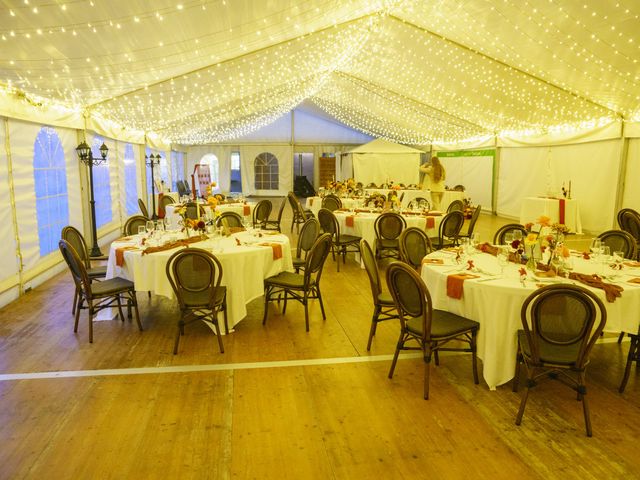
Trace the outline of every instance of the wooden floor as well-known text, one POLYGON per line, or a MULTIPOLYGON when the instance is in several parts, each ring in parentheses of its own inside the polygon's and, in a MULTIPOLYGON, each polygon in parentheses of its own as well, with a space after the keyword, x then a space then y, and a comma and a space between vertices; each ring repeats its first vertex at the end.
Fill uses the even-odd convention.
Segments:
MULTIPOLYGON (((63 273, 0 311, 0 478, 75 479, 114 478, 232 478, 359 479, 416 478, 567 479, 639 478, 640 466, 636 440, 640 437, 640 372, 633 371, 625 395, 616 393, 629 343, 617 344, 610 335, 594 349, 588 379, 594 437, 585 437, 581 406, 570 390, 552 383, 542 384, 531 394, 522 426, 513 425, 520 398, 507 384, 491 392, 484 383, 473 385, 469 355, 446 355, 432 372, 430 401, 422 400, 423 360, 413 357, 399 361, 393 380, 386 378, 399 327, 394 322, 381 323, 370 353, 365 350, 372 309, 367 275, 352 258, 340 272, 329 258, 321 282, 328 318, 323 322, 317 303, 311 306, 311 332, 305 333, 302 306, 292 303, 284 317, 272 306, 267 325, 263 327, 261 298, 249 304, 249 314, 224 341, 226 352, 220 355, 213 333, 200 323, 188 328, 177 356, 172 355, 176 316, 176 305, 162 297, 139 294, 144 332, 138 332, 134 323, 115 320, 95 323, 95 343, 89 344, 85 316, 76 336, 70 311, 73 291, 69 275, 63 273), (6 374, 34 374, 59 371, 59 376, 12 379, 6 374)), ((483 214, 477 227, 486 241, 505 220, 483 214)))

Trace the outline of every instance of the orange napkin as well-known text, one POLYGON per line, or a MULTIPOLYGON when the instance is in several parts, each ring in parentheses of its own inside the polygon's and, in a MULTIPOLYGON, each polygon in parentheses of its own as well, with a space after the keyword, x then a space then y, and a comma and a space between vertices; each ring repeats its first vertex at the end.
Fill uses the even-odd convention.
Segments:
POLYGON ((581 274, 574 272, 570 272, 569 278, 580 282, 593 288, 598 288, 604 290, 607 302, 613 303, 617 297, 621 297, 623 289, 621 286, 612 284, 604 283, 600 277, 596 275, 581 274))
POLYGON ((640 267, 640 262, 634 261, 627 261, 623 263, 625 266, 632 267, 640 267))
POLYGON ((273 252, 273 260, 277 260, 283 257, 282 249, 282 245, 278 243, 261 243, 258 245, 265 246, 269 246, 272 248, 273 252))
POLYGON ((447 277, 447 296, 456 299, 462 298, 463 294, 463 284, 466 279, 480 278, 479 276, 465 273, 459 274, 452 274, 447 277))
POLYGON ((628 283, 639 284, 640 284, 640 278, 637 277, 629 280, 628 279, 628 283))
POLYGON ((314 200, 315 199, 311 198, 309 200, 309 206, 313 206, 313 202, 314 200))
POLYGON ((148 254, 169 250, 180 247, 187 246, 190 244, 200 242, 209 238, 205 235, 200 236, 196 236, 163 245, 162 246, 150 247, 145 248, 142 253, 143 255, 148 254))
POLYGON ((426 219, 426 227, 429 228, 435 228, 435 218, 431 216, 427 216, 426 219))
POLYGON ((131 241, 132 239, 132 237, 126 236, 124 237, 119 238, 115 240, 114 241, 114 242, 118 242, 131 241))
POLYGON ((245 231, 245 228, 243 227, 229 227, 229 230, 230 234, 237 233, 245 231))
POLYGON ((127 247, 116 248, 116 265, 121 268, 124 264, 124 252, 128 250, 137 250, 138 248, 139 247, 131 246, 125 246, 127 247))
POLYGON ((346 226, 350 227, 354 227, 354 216, 348 216, 345 218, 345 222, 346 226))
POLYGON ((243 208, 243 215, 246 216, 250 215, 250 206, 248 205, 244 205, 243 208))
POLYGON ((425 215, 429 216, 433 216, 434 217, 436 216, 440 216, 444 215, 440 212, 429 212, 425 215))
POLYGON ((422 264, 429 264, 444 265, 444 260, 439 258, 425 258, 422 260, 422 264))

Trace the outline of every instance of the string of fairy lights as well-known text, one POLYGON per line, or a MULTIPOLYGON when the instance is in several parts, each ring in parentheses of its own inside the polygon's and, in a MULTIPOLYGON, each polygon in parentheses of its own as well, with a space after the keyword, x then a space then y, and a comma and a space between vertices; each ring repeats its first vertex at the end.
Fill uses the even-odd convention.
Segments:
POLYGON ((460 142, 498 135, 536 135, 594 128, 621 118, 640 122, 640 30, 628 27, 640 18, 640 7, 631 0, 613 0, 611 5, 561 0, 475 0, 464 5, 414 0, 314 0, 290 9, 290 2, 273 2, 266 16, 240 15, 229 0, 162 0, 106 16, 111 4, 73 0, 46 3, 24 0, 0 6, 0 33, 0 78, 6 79, 0 93, 24 100, 33 105, 89 111, 126 129, 155 133, 177 144, 211 143, 241 137, 274 121, 308 98, 344 124, 366 133, 409 144, 460 142), (65 47, 75 42, 87 42, 87 55, 56 55, 38 48, 38 41, 65 47), (112 36, 124 39, 138 28, 154 34, 134 42, 118 41, 112 49, 100 50, 100 39, 112 36), (207 30, 183 34, 185 22, 205 17, 227 19, 207 30), (156 34, 173 28, 180 27, 181 35, 156 34))

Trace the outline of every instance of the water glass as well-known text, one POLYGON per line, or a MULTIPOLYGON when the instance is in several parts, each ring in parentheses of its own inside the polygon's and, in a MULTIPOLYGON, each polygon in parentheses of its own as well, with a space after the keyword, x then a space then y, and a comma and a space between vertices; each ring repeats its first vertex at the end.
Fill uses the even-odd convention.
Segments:
POLYGON ((591 243, 590 250, 592 254, 592 256, 597 258, 600 252, 602 247, 602 243, 600 239, 598 238, 594 238, 591 243))
POLYGON ((498 262, 500 266, 501 270, 501 275, 504 276, 504 270, 509 263, 509 249, 504 247, 500 247, 497 256, 498 262))
POLYGON ((151 220, 150 220, 146 222, 145 227, 146 225, 146 230, 148 233, 152 233, 154 231, 155 227, 155 223, 151 220))
POLYGON ((504 235, 503 244, 510 247, 513 242, 514 239, 513 234, 512 232, 509 232, 504 235))
POLYGON ((138 235, 144 235, 146 232, 146 227, 142 225, 139 225, 138 228, 138 235))

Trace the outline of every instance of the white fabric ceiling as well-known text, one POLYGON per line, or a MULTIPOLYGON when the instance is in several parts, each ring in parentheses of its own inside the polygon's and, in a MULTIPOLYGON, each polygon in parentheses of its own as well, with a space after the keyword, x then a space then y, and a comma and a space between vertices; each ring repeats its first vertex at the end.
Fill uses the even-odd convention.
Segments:
POLYGON ((88 118, 107 119, 126 129, 152 133, 176 143, 195 144, 234 139, 274 120, 306 100, 349 126, 372 135, 411 144, 453 141, 517 132, 542 135, 554 129, 585 128, 622 120, 640 121, 640 3, 636 0, 600 0, 596 2, 569 0, 431 0, 232 0, 92 0, 3 0, 0 5, 0 80, 5 98, 38 106, 55 102, 66 105, 88 118))

